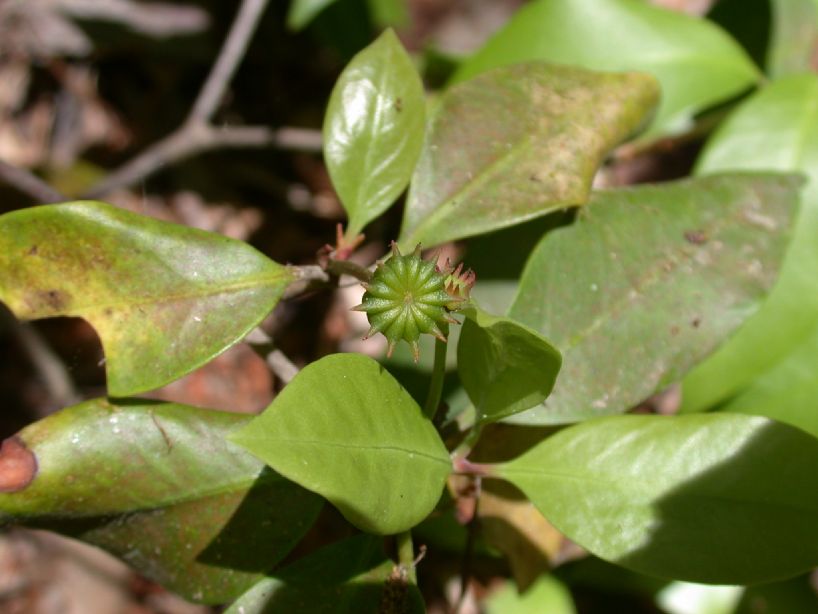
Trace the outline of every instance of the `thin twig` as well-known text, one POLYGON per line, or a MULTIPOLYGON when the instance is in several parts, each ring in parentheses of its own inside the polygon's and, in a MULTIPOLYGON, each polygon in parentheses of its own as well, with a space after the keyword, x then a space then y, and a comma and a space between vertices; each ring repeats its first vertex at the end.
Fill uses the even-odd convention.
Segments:
POLYGON ((399 564, 405 569, 408 576, 408 580, 416 584, 417 581, 414 562, 415 558, 414 549, 411 530, 407 530, 396 535, 396 539, 398 551, 399 564))
POLYGON ((269 0, 243 0, 223 46, 215 63, 197 99, 192 108, 188 121, 199 121, 204 122, 209 121, 222 99, 226 88, 244 55, 262 14, 269 0))
POLYGON ((45 182, 27 170, 13 166, 1 160, 0 161, 0 180, 32 198, 40 204, 59 202, 66 200, 64 196, 45 182))
POLYGON ((446 373, 446 357, 448 346, 445 340, 435 338, 435 344, 433 370, 428 392, 423 411, 426 417, 432 422, 439 407, 441 399, 443 386, 446 373))
POLYGON ((295 281, 289 284, 282 297, 284 299, 290 299, 301 295, 315 288, 326 286, 331 282, 329 274, 321 267, 317 265, 306 265, 302 266, 293 266, 289 267, 295 277, 295 281))
POLYGON ((263 126, 234 126, 214 127, 209 123, 224 95, 226 88, 245 53, 254 31, 269 0, 243 0, 226 40, 209 75, 184 123, 169 135, 155 143, 111 173, 85 194, 86 198, 98 198, 115 189, 132 185, 163 167, 205 151, 225 147, 264 147, 273 146, 277 148, 310 151, 321 151, 321 133, 313 130, 284 127, 276 130, 263 126))
POLYGON ((354 277, 359 280, 366 283, 371 281, 373 274, 372 270, 348 260, 331 259, 327 261, 326 270, 335 276, 348 275, 354 277))
POLYGON ((16 331, 18 338, 25 349, 32 364, 36 369, 41 381, 49 396, 52 404, 51 409, 61 409, 78 402, 81 398, 65 365, 36 330, 27 323, 23 322, 15 322, 16 331))
POLYGON ((460 578, 460 593, 457 601, 454 605, 451 611, 452 614, 459 614, 464 604, 467 595, 471 573, 472 561, 474 553, 474 548, 479 527, 479 507, 482 488, 481 477, 478 475, 473 478, 473 493, 474 505, 471 518, 470 518, 466 528, 467 532, 467 539, 461 563, 460 578))
POLYGON ((189 123, 148 148, 131 160, 110 174, 84 194, 88 198, 98 198, 115 189, 131 185, 152 174, 163 167, 209 150, 227 147, 261 147, 274 146, 284 149, 313 151, 320 148, 320 134, 315 131, 286 128, 275 130, 262 126, 226 127, 217 128, 201 123, 189 123))
POLYGON ((298 368, 284 353, 277 349, 274 349, 266 355, 266 361, 271 370, 284 384, 288 384, 299 372, 298 368))
POLYGON ((299 373, 299 368, 282 352, 274 347, 273 341, 268 334, 260 328, 256 328, 247 335, 245 339, 258 354, 263 357, 273 374, 285 384, 287 384, 299 373))

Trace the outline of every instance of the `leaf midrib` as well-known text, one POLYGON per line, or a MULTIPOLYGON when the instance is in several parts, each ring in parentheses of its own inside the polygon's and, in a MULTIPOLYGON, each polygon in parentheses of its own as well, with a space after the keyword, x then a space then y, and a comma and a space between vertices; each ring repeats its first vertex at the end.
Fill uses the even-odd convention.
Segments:
POLYGON ((223 294, 237 293, 252 288, 269 286, 269 288, 279 290, 274 286, 283 281, 287 282, 288 272, 278 272, 274 274, 255 277, 230 284, 223 284, 212 290, 206 287, 197 286, 198 291, 183 292, 171 294, 156 295, 134 300, 126 300, 103 302, 96 302, 89 304, 73 305, 64 313, 81 315, 81 313, 94 312, 107 309, 116 309, 126 307, 139 307, 150 305, 173 302, 178 302, 186 300, 207 297, 213 297, 223 294))
MULTIPOLYGON (((416 237, 423 234, 424 230, 429 226, 438 223, 440 218, 446 219, 449 214, 448 208, 456 201, 465 198, 491 178, 517 160, 518 157, 530 149, 532 144, 532 137, 529 131, 511 148, 506 150, 503 154, 484 167, 474 176, 443 201, 431 208, 431 212, 419 221, 409 236, 402 240, 404 244, 408 245, 417 241, 416 237)), ((407 207, 407 211, 411 211, 411 202, 407 207)))
POLYGON ((178 497, 161 498, 154 502, 144 505, 124 506, 120 508, 96 507, 88 506, 79 513, 71 512, 60 514, 58 509, 41 514, 36 512, 24 511, 19 513, 7 512, 13 518, 52 516, 90 517, 104 515, 112 515, 129 514, 152 511, 216 497, 225 494, 249 489, 258 483, 272 484, 278 481, 286 482, 286 478, 276 475, 270 475, 259 480, 259 476, 263 474, 263 467, 260 467, 258 472, 251 477, 229 482, 214 488, 205 488, 201 490, 196 490, 185 496, 178 497))
MULTIPOLYGON (((608 488, 625 486, 622 490, 632 493, 636 493, 649 500, 651 505, 668 495, 672 496, 674 491, 679 485, 683 486, 686 482, 680 482, 665 488, 665 492, 657 493, 644 488, 645 479, 635 480, 633 476, 628 476, 617 479, 605 479, 601 477, 582 476, 550 470, 511 468, 506 464, 499 475, 515 484, 511 476, 533 476, 547 480, 549 479, 581 482, 600 485, 608 488), (637 484, 642 488, 633 488, 637 484)), ((703 499, 757 506, 761 505, 796 510, 796 511, 818 513, 818 505, 813 507, 807 506, 800 507, 787 503, 772 502, 761 499, 750 499, 697 492, 683 496, 693 499, 703 499)), ((685 479, 695 479, 695 474, 685 479)))
POLYGON ((360 444, 352 444, 335 441, 307 440, 308 439, 284 439, 264 436, 260 438, 251 438, 253 439, 264 442, 266 446, 274 444, 291 444, 313 446, 321 448, 329 448, 352 449, 363 452, 370 451, 377 451, 398 452, 416 456, 437 462, 451 467, 451 462, 448 455, 436 456, 430 453, 414 449, 408 449, 400 446, 386 445, 360 444))

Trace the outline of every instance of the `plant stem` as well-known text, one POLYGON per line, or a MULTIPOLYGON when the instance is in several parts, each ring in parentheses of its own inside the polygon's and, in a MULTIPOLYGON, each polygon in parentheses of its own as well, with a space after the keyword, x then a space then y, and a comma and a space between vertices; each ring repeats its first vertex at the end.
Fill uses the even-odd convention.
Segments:
POLYGON ((464 439, 451 454, 453 459, 460 458, 466 458, 470 453, 477 442, 482 432, 483 428, 483 424, 477 424, 472 427, 470 431, 464 439))
POLYGON ((274 375, 286 385, 295 378, 299 371, 298 367, 282 352, 274 346, 272 338, 260 328, 256 328, 249 334, 245 337, 245 341, 263 358, 274 375))
POLYGON ((416 577, 414 548, 412 538, 411 531, 407 530, 396 535, 398 554, 398 558, 399 564, 408 572, 408 580, 415 585, 417 581, 416 577))
POLYGON ((373 273, 369 269, 348 260, 339 260, 333 259, 328 262, 326 269, 332 274, 337 276, 344 275, 348 275, 356 278, 363 282, 367 282, 371 281, 373 273))
POLYGON ((495 477, 495 466, 491 464, 481 463, 474 463, 463 457, 454 457, 452 463, 454 472, 458 474, 480 476, 491 477, 495 477))
POLYGON ((461 565, 460 595, 452 610, 452 614, 459 614, 464 604, 468 591, 475 543, 479 527, 479 511, 480 497, 482 490, 481 476, 477 475, 473 479, 473 487, 474 507, 472 511, 472 515, 467 525, 467 539, 463 554, 461 565))
POLYGON ((445 373, 445 369, 447 346, 446 342, 436 338, 435 343, 434 365, 429 389, 426 401, 424 407, 424 414, 431 420, 433 420, 440 404, 445 373))

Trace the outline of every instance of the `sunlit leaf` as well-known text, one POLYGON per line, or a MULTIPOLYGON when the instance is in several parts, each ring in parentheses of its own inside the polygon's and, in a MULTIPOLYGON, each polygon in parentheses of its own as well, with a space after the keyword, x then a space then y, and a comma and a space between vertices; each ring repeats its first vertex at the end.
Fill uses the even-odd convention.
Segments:
POLYGON ((424 138, 425 102, 423 86, 415 67, 393 31, 387 29, 376 41, 353 58, 341 75, 332 92, 324 122, 324 156, 331 178, 349 218, 347 235, 356 236, 364 226, 384 212, 407 186, 417 161, 424 138))
POLYGON ((0 483, 8 477, 6 459, 13 453, 19 458, 29 454, 35 461, 31 482, 0 491, 0 525, 18 524, 51 529, 107 549, 150 578, 192 600, 218 604, 234 598, 258 580, 289 552, 318 516, 322 499, 270 471, 255 457, 224 439, 230 431, 249 422, 247 416, 173 404, 133 400, 114 403, 99 399, 74 406, 28 426, 0 450, 0 483))
POLYGON ((818 378, 815 373, 818 362, 818 328, 815 328, 799 346, 784 359, 757 378, 739 393, 719 405, 719 411, 764 416, 796 426, 818 437, 818 378))
POLYGON ((230 439, 248 449, 284 476, 325 497, 352 523, 365 531, 381 534, 396 533, 411 528, 430 513, 439 499, 451 467, 448 453, 439 436, 418 405, 391 375, 373 359, 358 354, 334 354, 310 364, 288 385, 265 412, 239 431, 232 433, 230 439))
POLYGON ((657 7, 641 0, 537 0, 526 5, 474 56, 463 64, 454 77, 458 82, 495 67, 534 60, 540 60, 606 71, 640 71, 654 75, 661 85, 662 97, 649 134, 678 130, 698 111, 736 95, 756 82, 760 76, 758 70, 740 46, 712 22, 657 7))
POLYGON ((721 584, 746 584, 774 580, 804 572, 818 564, 818 525, 814 522, 818 508, 818 440, 794 428, 764 418, 726 414, 678 416, 617 416, 594 420, 560 431, 518 458, 495 468, 498 474, 518 486, 556 527, 578 544, 605 559, 646 574, 697 582, 721 584))
POLYGON ((580 210, 576 224, 547 234, 529 258, 510 316, 538 331, 563 353, 563 366, 554 390, 543 406, 511 417, 517 423, 541 424, 576 421, 596 416, 623 412, 679 378, 723 341, 756 310, 774 282, 789 239, 791 223, 797 211, 799 177, 770 174, 733 174, 595 193, 591 202, 580 210))
POLYGON ((794 74, 814 72, 814 65, 818 48, 818 0, 770 0, 773 13, 771 38, 767 54, 767 71, 775 78, 794 74))
POLYGON ((477 411, 477 421, 482 422, 495 421, 527 409, 545 400, 553 389, 561 363, 561 355, 548 341, 536 332, 508 318, 490 315, 475 305, 467 310, 457 348, 459 376, 477 411))
POLYGON ((425 247, 510 226, 567 206, 583 204, 587 199, 593 177, 606 153, 640 126, 657 101, 657 87, 651 76, 640 74, 606 74, 536 62, 497 69, 447 90, 434 107, 434 113, 412 183, 404 215, 400 244, 410 250, 418 241, 425 247))
POLYGON ((558 580, 552 576, 543 575, 522 594, 512 582, 507 582, 496 592, 491 595, 484 603, 486 614, 539 614, 543 613, 554 614, 574 614, 576 611, 570 591, 558 580))
POLYGON ((87 319, 99 333, 105 352, 109 394, 123 396, 160 387, 199 367, 241 339, 271 311, 294 276, 289 271, 244 243, 211 233, 143 217, 100 202, 79 202, 35 207, 0 215, 0 297, 20 319, 33 319, 57 316, 77 316, 87 319))
POLYGON ((683 410, 688 411, 703 410, 737 392, 783 359, 809 336, 818 323, 818 80, 815 75, 804 75, 774 82, 749 99, 730 116, 708 143, 696 169, 697 174, 704 175, 732 169, 768 169, 805 172, 808 181, 802 193, 802 203, 791 245, 781 269, 780 279, 759 311, 721 348, 686 377, 683 387, 683 410))

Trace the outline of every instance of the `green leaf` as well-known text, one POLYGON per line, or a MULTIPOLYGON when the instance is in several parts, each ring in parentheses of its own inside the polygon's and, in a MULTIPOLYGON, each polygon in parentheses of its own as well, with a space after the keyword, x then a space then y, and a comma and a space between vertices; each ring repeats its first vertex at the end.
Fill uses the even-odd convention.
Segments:
POLYGON ((296 31, 300 30, 307 26, 313 19, 327 7, 338 0, 292 0, 287 15, 286 22, 289 29, 296 31))
POLYGON ((816 377, 816 364, 818 364, 818 327, 816 327, 798 347, 784 359, 752 382, 738 394, 718 406, 719 411, 764 416, 796 426, 818 437, 818 408, 815 403, 818 398, 818 377, 816 377))
POLYGON ((35 207, 0 215, 0 297, 20 319, 33 319, 57 316, 79 316, 90 322, 99 334, 105 351, 109 394, 123 396, 159 387, 194 370, 237 342, 269 314, 293 278, 292 274, 245 243, 206 232, 144 217, 98 202, 79 202, 35 207))
POLYGON ((534 60, 540 60, 606 71, 640 71, 654 75, 661 85, 662 97, 649 134, 678 130, 698 111, 736 95, 760 79, 758 71, 741 47, 716 25, 706 20, 663 9, 641 0, 539 0, 525 6, 474 56, 462 65, 454 79, 461 81, 495 67, 534 60))
POLYGON ((519 594, 517 587, 511 582, 507 582, 484 602, 486 614, 575 614, 576 610, 570 592, 561 582, 552 576, 545 575, 540 578, 522 594, 519 594))
POLYGON ((253 587, 226 610, 225 614, 289 614, 295 612, 308 612, 312 614, 356 614, 368 612, 393 611, 411 614, 424 611, 422 598, 416 586, 398 578, 389 578, 395 567, 383 552, 383 540, 372 536, 362 534, 325 547, 282 569, 253 587), (393 597, 394 610, 380 609, 386 597, 393 597))
POLYGON ((771 38, 767 55, 767 68, 772 77, 777 78, 793 74, 814 72, 815 55, 818 50, 818 0, 771 0, 773 13, 771 38))
POLYGON ((769 174, 733 174, 596 193, 573 225, 547 234, 532 254, 521 279, 519 292, 508 315, 536 330, 563 352, 563 366, 555 390, 544 405, 515 416, 512 420, 530 424, 570 422, 625 411, 681 376, 728 337, 758 306, 776 277, 796 211, 799 177, 769 174))
POLYGON ((561 355, 547 340, 531 329, 509 319, 490 315, 475 305, 464 312, 466 316, 457 348, 458 368, 461 381, 476 409, 478 423, 492 422, 528 409, 545 400, 553 388, 561 363, 561 355))
POLYGON ((436 105, 423 150, 412 181, 401 230, 401 245, 409 249, 419 242, 429 246, 510 226, 567 206, 583 204, 587 200, 592 180, 605 154, 636 129, 655 105, 658 92, 653 78, 640 74, 605 74, 537 62, 497 69, 447 90, 436 105))
POLYGON ((703 175, 730 169, 769 169, 805 172, 809 180, 802 194, 802 204, 791 244, 782 267, 779 281, 762 307, 732 339, 688 375, 683 384, 683 410, 700 411, 734 394, 786 357, 818 324, 818 185, 818 77, 810 75, 789 78, 774 82, 744 103, 722 126, 708 143, 696 169, 697 174, 703 175))
POLYGON ((723 584, 748 584, 793 576, 818 564, 818 473, 818 440, 794 428, 762 418, 727 414, 694 415, 686 416, 618 416, 594 420, 560 431, 517 459, 496 467, 497 474, 520 488, 553 524, 571 539, 602 558, 646 574, 697 582, 723 584))
POLYGON ((447 451, 430 421, 425 418, 419 406, 387 371, 373 359, 357 354, 334 354, 310 364, 287 386, 262 415, 229 437, 266 462, 282 475, 327 498, 351 523, 365 531, 378 534, 391 534, 409 529, 428 515, 439 499, 451 466, 447 451))
POLYGON ((355 236, 366 225, 385 211, 407 186, 417 161, 424 138, 425 102, 423 86, 415 67, 392 29, 385 31, 377 40, 354 57, 341 74, 332 92, 324 121, 324 156, 331 178, 349 218, 347 236, 355 236))
POLYGON ((248 416, 165 403, 138 400, 113 403, 99 398, 68 408, 25 428, 17 437, 6 441, 0 455, 0 481, 7 477, 5 459, 12 455, 34 458, 36 470, 30 483, 0 489, 0 524, 17 524, 45 528, 85 540, 120 557, 143 574, 191 600, 220 604, 241 594, 285 556, 313 523, 323 503, 320 498, 270 471, 253 456, 224 439, 231 430, 248 422, 248 416))

